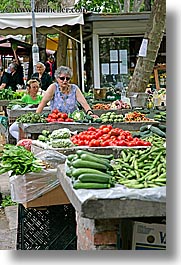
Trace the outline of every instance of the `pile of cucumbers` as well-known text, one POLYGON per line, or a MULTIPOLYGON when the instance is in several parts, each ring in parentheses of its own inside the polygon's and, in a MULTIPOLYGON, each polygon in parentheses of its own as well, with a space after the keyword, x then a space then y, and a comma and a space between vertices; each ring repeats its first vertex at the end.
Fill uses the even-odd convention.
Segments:
POLYGON ((166 138, 166 125, 160 124, 160 123, 157 125, 144 125, 140 127, 140 131, 136 132, 134 132, 132 133, 133 137, 139 137, 143 139, 144 139, 148 137, 153 135, 157 135, 163 138, 166 138))
POLYGON ((109 172, 113 169, 110 163, 113 158, 113 154, 107 155, 99 154, 95 154, 91 152, 83 150, 77 150, 75 154, 71 154, 67 156, 66 162, 67 166, 66 175, 69 176, 72 180, 74 190, 75 189, 107 189, 115 186, 112 176, 109 172))
POLYGON ((113 170, 111 173, 114 178, 115 183, 123 185, 129 188, 134 188, 138 189, 147 188, 154 188, 162 186, 166 186, 166 149, 164 146, 158 147, 154 146, 143 150, 139 149, 123 149, 119 158, 112 160, 112 164, 113 170))

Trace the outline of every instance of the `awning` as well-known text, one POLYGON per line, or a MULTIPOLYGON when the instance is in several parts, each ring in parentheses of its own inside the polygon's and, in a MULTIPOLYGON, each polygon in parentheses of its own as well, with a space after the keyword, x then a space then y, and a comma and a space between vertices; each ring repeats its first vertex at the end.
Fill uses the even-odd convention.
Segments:
MULTIPOLYGON (((73 39, 80 43, 81 59, 81 77, 82 89, 84 92, 84 85, 83 62, 83 45, 82 30, 82 26, 84 23, 83 13, 72 13, 66 12, 68 13, 60 12, 62 13, 50 12, 49 13, 43 12, 35 12, 35 16, 36 26, 37 32, 45 35, 48 34, 56 34, 62 32, 60 27, 67 25, 72 26, 76 24, 80 24, 80 40, 73 39)), ((17 34, 25 35, 32 34, 32 12, 22 12, 20 13, 0 13, 0 35, 19 35, 17 34)), ((66 35, 71 38, 67 33, 66 35)))
MULTIPOLYGON (((84 24, 83 13, 49 13, 45 13, 35 12, 36 28, 38 28, 38 31, 45 34, 49 33, 50 34, 56 34, 57 32, 56 27, 60 27, 66 25, 73 25, 78 24, 82 25, 84 24)), ((24 13, 24 12, 20 13, 1 13, 0 16, 0 34, 3 35, 9 35, 7 34, 16 35, 20 34, 23 35, 32 34, 32 13, 28 12, 24 13)))

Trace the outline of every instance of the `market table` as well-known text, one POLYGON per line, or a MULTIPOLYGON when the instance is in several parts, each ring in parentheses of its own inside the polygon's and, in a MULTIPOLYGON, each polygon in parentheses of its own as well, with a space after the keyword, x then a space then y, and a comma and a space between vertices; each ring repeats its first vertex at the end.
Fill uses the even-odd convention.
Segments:
MULTIPOLYGON (((86 130, 91 126, 96 127, 94 128, 98 128, 104 123, 88 123, 68 122, 53 122, 51 123, 19 123, 20 137, 20 139, 27 138, 37 139, 38 135, 41 134, 42 130, 47 130, 51 132, 58 129, 63 128, 67 128, 71 131, 78 131, 78 132, 86 130)), ((120 128, 124 130, 133 131, 137 131, 139 130, 141 126, 146 125, 158 124, 160 122, 155 121, 151 121, 147 122, 148 121, 144 122, 124 122, 114 123, 112 124, 113 128, 120 128)))
POLYGON ((0 106, 8 106, 8 105, 10 101, 11 100, 0 100, 0 106))
MULTIPOLYGON (((113 249, 118 249, 117 243, 120 239, 118 235, 120 231, 118 228, 126 220, 138 218, 137 219, 142 218, 152 220, 155 218, 166 218, 166 187, 162 187, 151 189, 144 189, 140 190, 136 189, 126 189, 119 185, 113 188, 104 190, 88 190, 84 189, 77 190, 73 189, 71 179, 65 175, 65 166, 59 165, 57 171, 58 177, 62 187, 76 211, 77 229, 77 246, 79 250, 102 249, 109 249, 110 245, 112 245, 113 249), (87 246, 85 246, 85 240, 88 240, 87 246), (83 232, 85 237, 83 240, 83 232)), ((128 244, 124 242, 124 247, 128 244)))
MULTIPOLYGON (((9 124, 11 124, 19 117, 24 114, 26 114, 30 112, 36 112, 37 108, 36 108, 24 107, 26 108, 16 109, 7 109, 7 113, 9 122, 9 124)), ((45 107, 42 112, 42 114, 46 113, 50 113, 50 109, 49 107, 45 107)))

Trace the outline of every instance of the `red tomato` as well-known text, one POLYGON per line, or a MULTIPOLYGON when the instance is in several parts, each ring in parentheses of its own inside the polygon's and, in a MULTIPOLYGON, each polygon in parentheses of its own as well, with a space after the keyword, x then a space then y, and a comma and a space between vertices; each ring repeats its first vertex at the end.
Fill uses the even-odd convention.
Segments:
POLYGON ((68 114, 66 113, 62 113, 61 116, 61 118, 65 119, 64 120, 68 118, 68 114))
POLYGON ((118 128, 114 128, 116 129, 111 129, 110 134, 112 136, 119 136, 120 134, 120 132, 118 128))
POLYGON ((65 119, 65 122, 73 122, 74 120, 73 119, 68 117, 68 118, 65 119))
POLYGON ((151 146, 151 143, 146 141, 144 141, 143 144, 143 146, 151 146))
POLYGON ((110 129, 107 127, 106 127, 101 130, 105 133, 103 134, 106 134, 110 132, 110 129))
POLYGON ((62 118, 58 118, 57 121, 60 122, 64 122, 64 119, 62 118))
POLYGON ((104 141, 102 141, 100 142, 100 146, 103 147, 109 146, 110 141, 108 140, 104 141))
POLYGON ((55 109, 51 112, 57 114, 59 113, 59 110, 57 109, 55 109))
POLYGON ((124 140, 119 140, 118 142, 118 146, 126 146, 126 141, 124 140))
POLYGON ((128 141, 132 141, 133 139, 134 138, 130 135, 127 135, 126 138, 128 141))
POLYGON ((125 135, 120 135, 116 138, 119 140, 125 140, 126 139, 125 135))
POLYGON ((94 139, 90 141, 89 144, 90 147, 96 147, 100 146, 100 144, 99 140, 94 140, 94 139))
POLYGON ((85 145, 85 144, 84 140, 78 140, 78 145, 81 146, 85 145))
POLYGON ((96 128, 92 126, 91 126, 86 130, 91 131, 96 131, 96 128))
POLYGON ((99 129, 101 130, 105 128, 109 128, 108 125, 100 125, 99 129))
POLYGON ((129 141, 125 143, 127 144, 126 145, 130 147, 136 146, 135 145, 134 141, 129 141))

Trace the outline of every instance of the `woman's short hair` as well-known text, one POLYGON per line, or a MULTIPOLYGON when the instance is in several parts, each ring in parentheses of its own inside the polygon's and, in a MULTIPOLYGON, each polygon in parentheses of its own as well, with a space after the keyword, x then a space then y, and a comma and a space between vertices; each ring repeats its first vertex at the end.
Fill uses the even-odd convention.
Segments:
POLYGON ((11 63, 10 63, 9 67, 14 69, 16 72, 18 68, 18 65, 15 63, 13 62, 11 63))
POLYGON ((73 75, 72 69, 71 71, 71 68, 70 68, 66 66, 60 66, 60 68, 59 66, 55 72, 55 78, 57 78, 62 74, 69 75, 71 79, 73 75))
POLYGON ((41 66, 44 70, 46 68, 45 64, 41 62, 37 62, 36 64, 36 68, 37 66, 41 66))
POLYGON ((37 83, 40 88, 40 82, 36 79, 31 79, 29 80, 28 80, 26 85, 27 85, 28 88, 30 88, 31 84, 36 83, 37 83))

